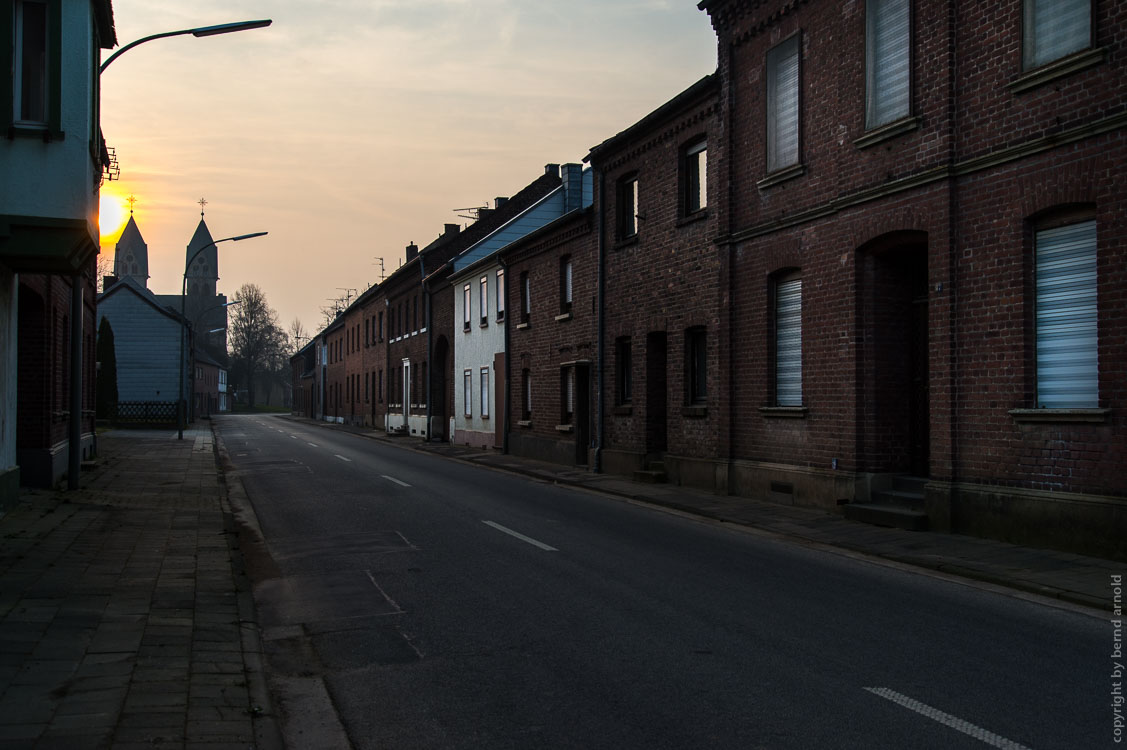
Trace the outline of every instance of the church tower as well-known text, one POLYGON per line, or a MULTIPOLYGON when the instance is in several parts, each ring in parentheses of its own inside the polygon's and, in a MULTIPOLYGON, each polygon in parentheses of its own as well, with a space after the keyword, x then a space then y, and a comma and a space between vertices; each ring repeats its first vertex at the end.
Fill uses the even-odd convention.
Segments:
POLYGON ((142 287, 147 288, 147 281, 149 277, 147 245, 142 236, 131 212, 129 219, 115 247, 114 264, 113 274, 120 280, 130 276, 142 287))
MULTIPOLYGON (((192 259, 186 273, 186 296, 184 300, 185 314, 196 332, 196 345, 222 364, 227 363, 227 310, 224 306, 227 302, 226 296, 217 293, 218 271, 218 250, 201 211, 201 218, 193 236, 186 249, 185 263, 192 259)), ((207 203, 201 198, 201 208, 207 203)))
POLYGON ((201 212, 201 219, 187 248, 185 262, 194 255, 196 256, 187 271, 187 291, 189 299, 204 299, 211 300, 216 294, 218 277, 218 251, 201 212), (202 247, 204 249, 195 255, 202 247))

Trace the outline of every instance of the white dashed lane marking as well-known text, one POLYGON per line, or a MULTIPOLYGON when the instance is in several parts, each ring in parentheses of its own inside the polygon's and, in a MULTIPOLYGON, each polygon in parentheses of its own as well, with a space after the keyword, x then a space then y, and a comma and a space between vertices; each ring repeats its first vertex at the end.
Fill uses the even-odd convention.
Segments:
POLYGON ((495 529, 546 551, 558 551, 556 548, 534 539, 501 525, 491 521, 483 520, 483 523, 495 529))
POLYGON ((393 477, 386 475, 380 475, 384 478, 392 482, 404 487, 410 487, 411 485, 407 483, 393 477))
POLYGON ((337 458, 342 460, 346 462, 351 462, 351 459, 349 459, 339 454, 334 454, 337 458))
POLYGON ((884 687, 864 687, 865 690, 902 706, 944 725, 974 738, 988 745, 1006 750, 1031 750, 1025 746, 998 735, 971 723, 920 702, 905 695, 884 687))

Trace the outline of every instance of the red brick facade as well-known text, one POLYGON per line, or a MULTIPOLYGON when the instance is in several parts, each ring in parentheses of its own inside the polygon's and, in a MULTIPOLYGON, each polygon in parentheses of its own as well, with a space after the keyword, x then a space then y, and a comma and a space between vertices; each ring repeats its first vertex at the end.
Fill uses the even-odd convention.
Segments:
MULTIPOLYGON (((1080 34, 1056 60, 1023 33, 1024 3, 912 2, 896 44, 905 53, 904 74, 891 82, 865 60, 877 25, 865 16, 893 7, 881 2, 703 0, 718 36, 718 70, 589 153, 595 176, 594 204, 503 250, 509 312, 507 446, 511 452, 622 473, 667 474, 672 482, 801 505, 860 508, 904 478, 914 478, 932 527, 1127 558, 1123 529, 1127 523, 1127 225, 1122 174, 1127 170, 1127 88, 1123 87, 1127 18, 1114 3, 1093 2, 1090 39, 1080 34), (1084 264, 1061 293, 1038 285, 1060 277, 1049 252, 1069 231, 1082 238, 1067 246, 1084 264), (572 305, 560 306, 564 258, 570 262, 572 305), (1076 333, 1055 361, 1054 325, 1076 333), (522 318, 524 277, 529 279, 531 310, 522 318)), ((408 304, 421 291, 422 274, 404 266, 367 303, 360 321, 408 304)), ((427 268, 432 336, 450 335, 453 299, 438 267, 427 268)), ((431 388, 443 391, 442 415, 453 410, 451 359, 444 343, 445 367, 430 370, 431 388)), ((435 356, 409 336, 385 350, 388 363, 435 356)), ((468 248, 488 227, 480 220, 457 240, 468 248)))

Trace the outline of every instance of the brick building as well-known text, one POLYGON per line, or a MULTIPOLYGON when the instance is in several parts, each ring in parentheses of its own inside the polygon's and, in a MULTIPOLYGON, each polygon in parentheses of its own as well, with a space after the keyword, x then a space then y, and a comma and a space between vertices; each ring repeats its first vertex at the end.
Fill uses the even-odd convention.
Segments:
POLYGON ((1127 353, 1127 302, 1124 192, 1127 110, 1123 55, 1127 18, 1110 4, 1015 2, 996 4, 875 0, 856 4, 704 1, 718 35, 723 124, 717 150, 729 187, 718 196, 718 246, 729 303, 731 400, 728 491, 826 508, 847 501, 846 515, 879 521, 929 521, 932 527, 1123 556, 1127 457, 1127 353))
MULTIPOLYGON (((638 477, 661 479, 665 473, 677 483, 725 489, 726 387, 722 349, 720 262, 712 242, 717 234, 717 213, 713 205, 722 185, 712 145, 719 133, 718 77, 707 76, 634 125, 591 150, 588 158, 598 178, 596 209, 601 215, 598 255, 601 260, 602 347, 603 436, 601 466, 614 473, 651 472, 638 477)), ((592 261, 588 277, 594 279, 598 268, 592 261)))

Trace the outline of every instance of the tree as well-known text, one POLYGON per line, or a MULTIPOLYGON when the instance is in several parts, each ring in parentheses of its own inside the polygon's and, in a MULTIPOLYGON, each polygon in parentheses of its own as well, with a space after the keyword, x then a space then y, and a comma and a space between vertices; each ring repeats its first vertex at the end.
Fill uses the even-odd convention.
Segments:
POLYGON ((116 368, 116 356, 113 331, 108 319, 103 317, 100 323, 97 336, 96 351, 96 360, 100 365, 96 379, 96 395, 95 412, 97 417, 113 419, 119 398, 116 368))
POLYGON ((240 304, 234 307, 234 313, 229 328, 229 342, 232 361, 247 390, 249 407, 255 406, 256 383, 261 374, 272 374, 277 368, 278 359, 283 358, 287 342, 285 333, 278 324, 277 313, 268 305, 264 294, 258 286, 253 284, 245 284, 235 293, 235 298, 240 304))
POLYGON ((300 319, 296 318, 291 323, 287 331, 289 338, 289 349, 287 353, 291 356, 297 352, 310 338, 300 319))

